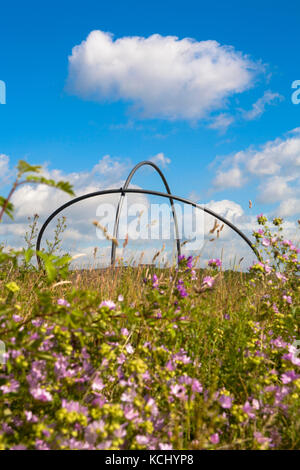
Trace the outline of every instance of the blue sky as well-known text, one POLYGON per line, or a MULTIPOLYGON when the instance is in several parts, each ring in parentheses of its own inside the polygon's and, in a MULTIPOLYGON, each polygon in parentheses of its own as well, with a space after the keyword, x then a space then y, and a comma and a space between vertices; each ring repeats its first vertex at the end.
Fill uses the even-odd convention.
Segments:
MULTIPOLYGON (((47 162, 50 170, 60 169, 65 176, 72 172, 85 175, 106 155, 110 155, 110 162, 129 165, 161 154, 170 161, 164 169, 173 192, 184 197, 194 196, 202 202, 229 200, 240 205, 247 215, 249 198, 255 203, 255 212, 279 210, 285 217, 298 217, 300 149, 299 131, 290 132, 299 127, 300 107, 291 102, 292 82, 300 78, 299 46, 300 42, 300 5, 293 1, 217 1, 213 2, 191 1, 165 1, 139 2, 130 0, 109 2, 95 1, 6 2, 1 4, 0 34, 0 77, 7 85, 7 104, 0 106, 0 155, 8 156, 10 167, 22 158, 36 164, 47 162), (92 31, 102 31, 102 39, 98 38, 96 56, 102 53, 101 46, 107 32, 113 34, 111 49, 107 48, 108 60, 124 61, 118 70, 110 70, 107 77, 77 57, 72 68, 67 60, 75 46, 86 47, 82 44, 92 31), (139 93, 127 90, 132 77, 134 87, 139 88, 139 77, 147 76, 146 67, 164 67, 165 60, 154 55, 164 51, 163 38, 177 36, 171 42, 175 47, 186 38, 192 38, 188 46, 192 56, 185 64, 180 64, 180 51, 174 55, 181 68, 176 73, 171 66, 162 72, 161 81, 158 72, 148 88, 145 84, 139 93), (220 76, 214 79, 221 92, 215 95, 209 80, 209 69, 197 64, 197 54, 193 56, 193 45, 210 40, 219 43, 216 48, 229 64, 219 68, 220 76), (159 34, 158 46, 151 51, 142 45, 140 51, 142 57, 136 66, 136 56, 123 53, 126 48, 124 37, 132 37, 135 45, 154 34, 159 34), (197 75, 205 81, 200 91, 189 89, 192 80, 197 81, 197 75), (237 80, 227 95, 225 74, 231 69, 229 80, 237 80), (153 89, 158 97, 155 105, 146 96, 153 89), (265 168, 267 159, 277 167, 271 171, 265 168), (190 92, 190 101, 186 101, 182 86, 190 92), (132 104, 142 106, 142 112, 132 111, 132 104), (250 76, 239 79, 239 73, 248 70, 250 76), (167 107, 175 101, 177 109, 169 112, 167 107), (115 40, 124 40, 117 52, 115 40), (241 63, 235 74, 233 67, 239 59, 241 63), (281 160, 277 153, 282 151, 287 156, 281 160), (278 188, 273 199, 271 187, 278 188), (167 102, 169 80, 171 97, 167 102), (126 77, 120 75, 125 65, 126 77), (196 97, 196 111, 192 105, 196 97), (161 89, 162 80, 167 88, 161 89), (204 106, 208 95, 210 101, 204 106)), ((135 180, 145 187, 159 187, 158 180, 147 171, 135 180)), ((209 51, 206 58, 212 58, 209 51)))

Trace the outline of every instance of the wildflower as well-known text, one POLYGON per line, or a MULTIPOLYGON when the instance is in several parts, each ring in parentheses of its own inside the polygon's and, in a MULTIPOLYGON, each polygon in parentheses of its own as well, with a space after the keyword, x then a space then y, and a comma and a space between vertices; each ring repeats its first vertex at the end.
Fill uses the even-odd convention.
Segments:
POLYGON ((132 421, 137 418, 139 417, 138 412, 134 409, 132 405, 126 405, 124 411, 124 416, 126 420, 132 421))
POLYGON ((126 346, 126 350, 128 354, 133 354, 134 350, 134 349, 130 343, 129 342, 126 346))
POLYGON ((272 244, 271 243, 269 239, 265 238, 263 238, 262 243, 263 246, 268 247, 272 244))
POLYGON ((230 396, 226 395, 221 395, 220 399, 219 400, 221 406, 225 409, 230 409, 232 405, 232 398, 230 396))
POLYGON ((106 300, 108 301, 102 301, 100 305, 99 304, 99 308, 106 307, 110 308, 108 309, 110 310, 114 310, 116 308, 116 304, 112 301, 110 300, 106 300))
POLYGON ((293 364, 299 366, 300 366, 300 358, 297 357, 299 352, 296 347, 292 344, 291 343, 288 347, 289 353, 282 356, 282 358, 289 361, 293 364))
POLYGON ((292 304, 292 300, 291 296, 283 295, 283 299, 289 304, 292 304))
POLYGON ((217 267, 221 267, 222 265, 222 261, 219 259, 211 259, 208 261, 208 265, 210 266, 217 267))
POLYGON ((248 400, 247 400, 244 405, 243 407, 243 411, 249 416, 247 417, 254 419, 256 416, 254 412, 254 410, 252 406, 250 404, 248 400))
POLYGON ((191 256, 190 255, 187 259, 187 268, 191 270, 192 268, 193 257, 191 256))
POLYGON ((217 433, 215 433, 210 436, 210 440, 212 444, 218 444, 219 442, 219 434, 217 433))
POLYGON ((102 390, 105 386, 102 381, 99 377, 97 377, 93 380, 92 385, 92 387, 91 387, 93 391, 98 392, 102 390))
POLYGON ((28 422, 32 422, 34 423, 38 422, 38 417, 34 415, 31 411, 26 411, 25 409, 25 413, 24 411, 26 418, 26 419, 28 422))
POLYGON ((87 407, 80 405, 81 404, 77 401, 73 401, 73 400, 68 401, 65 399, 63 399, 62 402, 62 408, 63 408, 69 412, 73 412, 80 413, 86 415, 88 414, 88 410, 87 407))
POLYGON ((42 440, 41 439, 37 439, 35 442, 35 449, 38 450, 50 450, 50 449, 49 445, 42 440))
POLYGON ((171 444, 159 443, 158 447, 159 447, 160 450, 173 450, 173 446, 171 444))
POLYGON ((284 385, 285 384, 289 383, 299 378, 300 376, 300 375, 297 375, 294 370, 290 370, 288 371, 287 371, 281 375, 281 379, 284 385))
POLYGON ((272 440, 271 439, 264 436, 259 432, 254 432, 254 436, 258 443, 261 444, 268 444, 272 442, 272 440))
POLYGON ((137 443, 140 445, 147 445, 149 441, 149 438, 146 436, 141 435, 137 435, 136 438, 137 443))
POLYGON ((52 401, 53 397, 52 397, 51 393, 40 387, 35 387, 37 388, 31 388, 30 391, 31 395, 37 400, 44 402, 48 402, 52 401))
POLYGON ((267 218, 261 213, 262 214, 258 214, 257 217, 257 221, 260 225, 264 225, 265 222, 267 222, 267 218))
POLYGON ((156 274, 154 274, 152 278, 152 287, 156 289, 157 287, 158 289, 159 284, 158 282, 158 278, 156 274))
POLYGON ((99 420, 93 422, 86 427, 85 432, 85 438, 88 443, 93 445, 96 441, 99 433, 103 432, 105 428, 105 423, 103 420, 99 420))
POLYGON ((121 334, 126 337, 127 336, 129 335, 129 332, 127 328, 122 328, 121 330, 121 334))
POLYGON ((118 301, 121 302, 125 301, 124 300, 123 294, 122 296, 121 293, 118 297, 118 301))
POLYGON ((186 391, 184 386, 177 384, 173 384, 172 386, 171 384, 170 390, 171 394, 180 399, 184 400, 184 402, 187 398, 186 395, 186 391))
POLYGON ((179 279, 178 283, 176 287, 181 297, 187 297, 188 295, 188 294, 185 288, 184 283, 182 279, 179 279))
POLYGON ((192 391, 195 392, 199 393, 203 392, 203 388, 201 384, 197 379, 193 379, 192 384, 192 391))
POLYGON ((282 273, 278 272, 275 273, 275 274, 277 278, 278 279, 282 281, 284 284, 287 280, 287 279, 282 273))
POLYGON ((57 304, 61 306, 70 307, 70 305, 65 299, 61 298, 57 300, 57 304))
POLYGON ((13 319, 16 323, 21 321, 22 319, 22 317, 20 315, 14 314, 12 316, 13 319))
POLYGON ((211 288, 213 285, 215 281, 215 279, 214 278, 210 276, 206 276, 206 278, 205 276, 202 282, 202 286, 207 286, 211 288))
POLYGON ((6 384, 7 385, 2 385, 0 388, 1 391, 2 389, 3 394, 14 393, 18 391, 19 387, 19 383, 17 380, 13 379, 6 384))

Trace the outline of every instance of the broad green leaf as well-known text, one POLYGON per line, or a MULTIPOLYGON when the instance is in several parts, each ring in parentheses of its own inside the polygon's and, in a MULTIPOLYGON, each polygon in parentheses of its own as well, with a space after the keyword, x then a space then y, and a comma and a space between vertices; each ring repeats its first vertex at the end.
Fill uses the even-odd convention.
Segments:
POLYGON ((29 175, 26 177, 26 181, 30 182, 43 184, 60 189, 65 192, 73 196, 75 195, 72 185, 68 182, 66 181, 62 181, 56 182, 52 179, 48 179, 42 176, 29 175))
POLYGON ((40 165, 36 165, 34 166, 29 164, 25 161, 24 160, 20 160, 18 163, 17 167, 18 171, 18 175, 19 177, 25 173, 28 172, 32 172, 36 173, 40 172, 41 168, 41 166, 40 165))
MULTIPOLYGON (((6 205, 5 211, 4 211, 6 215, 8 215, 12 220, 13 218, 13 213, 14 207, 12 203, 8 202, 7 207, 6 205)), ((4 197, 0 196, 0 207, 3 207, 5 205, 6 201, 6 199, 4 197)))

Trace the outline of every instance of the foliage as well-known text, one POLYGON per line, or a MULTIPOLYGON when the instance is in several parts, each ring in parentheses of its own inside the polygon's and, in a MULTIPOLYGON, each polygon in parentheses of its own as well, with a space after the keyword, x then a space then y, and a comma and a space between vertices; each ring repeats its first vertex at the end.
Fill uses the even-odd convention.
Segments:
POLYGON ((272 234, 264 216, 257 218, 261 228, 254 231, 257 247, 261 248, 264 261, 250 266, 249 273, 223 272, 221 259, 212 259, 205 270, 195 270, 193 257, 180 257, 178 267, 165 270, 150 268, 115 268, 105 271, 68 273, 69 257, 40 252, 46 273, 38 272, 30 263, 35 251, 30 247, 24 251, 5 253, 0 249, 0 333, 6 347, 6 362, 0 375, 0 448, 6 449, 295 449, 300 447, 300 423, 298 418, 300 401, 300 359, 295 341, 299 340, 300 291, 299 286, 299 250, 292 242, 281 237, 282 220, 273 219, 276 233, 272 234), (25 264, 19 262, 20 257, 25 259, 25 264))

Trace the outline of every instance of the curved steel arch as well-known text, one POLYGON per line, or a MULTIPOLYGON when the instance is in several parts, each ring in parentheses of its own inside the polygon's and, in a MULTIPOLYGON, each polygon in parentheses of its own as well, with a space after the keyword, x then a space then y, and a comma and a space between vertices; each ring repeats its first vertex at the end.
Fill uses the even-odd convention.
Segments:
MULTIPOLYGON (((40 246, 43 234, 46 228, 53 218, 57 215, 63 210, 72 205, 80 201, 94 197, 109 194, 127 193, 140 194, 146 194, 159 196, 164 197, 170 199, 170 194, 150 190, 142 189, 128 189, 114 189, 104 190, 86 194, 73 199, 64 204, 54 211, 47 219, 44 223, 40 231, 37 239, 36 248, 37 254, 36 252, 37 261, 40 268, 41 266, 41 260, 38 254, 40 250, 40 246)), ((240 231, 237 227, 227 220, 213 211, 194 202, 184 198, 178 197, 180 196, 171 195, 173 200, 191 205, 191 206, 199 209, 215 217, 227 225, 235 231, 248 245, 252 250, 257 258, 261 261, 260 255, 256 248, 247 237, 244 233, 240 231)))
MULTIPOLYGON (((142 161, 135 166, 131 171, 128 176, 122 189, 123 190, 127 189, 134 175, 141 167, 146 165, 150 166, 155 169, 161 178, 168 194, 171 196, 170 188, 164 175, 158 166, 154 163, 150 161, 142 161)), ((123 203, 125 195, 125 192, 121 192, 119 201, 116 212, 114 227, 113 235, 114 239, 118 239, 119 228, 120 216, 123 203)), ((176 239, 177 251, 178 257, 181 253, 181 249, 179 235, 177 218, 173 200, 170 196, 169 199, 171 206, 172 212, 175 228, 176 239)), ((116 248, 116 244, 112 241, 111 256, 111 265, 115 265, 116 248)))

